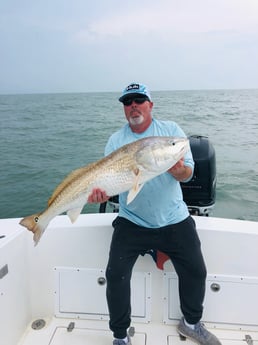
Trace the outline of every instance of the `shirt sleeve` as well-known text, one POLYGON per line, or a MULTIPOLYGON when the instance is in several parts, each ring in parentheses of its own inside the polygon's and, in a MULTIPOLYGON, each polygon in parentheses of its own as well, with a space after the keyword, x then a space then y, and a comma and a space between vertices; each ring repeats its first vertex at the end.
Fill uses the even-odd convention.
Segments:
POLYGON ((106 156, 113 152, 115 149, 115 147, 113 141, 113 136, 111 136, 108 140, 106 146, 105 145, 104 155, 106 156))

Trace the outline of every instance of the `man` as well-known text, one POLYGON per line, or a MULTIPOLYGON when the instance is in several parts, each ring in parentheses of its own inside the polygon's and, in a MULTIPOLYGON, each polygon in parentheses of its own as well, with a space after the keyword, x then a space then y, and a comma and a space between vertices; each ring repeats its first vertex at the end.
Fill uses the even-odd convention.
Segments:
MULTIPOLYGON (((132 344, 127 331, 131 323, 130 282, 133 267, 139 255, 151 249, 160 250, 169 256, 177 273, 179 281, 179 293, 181 309, 184 316, 181 320, 177 329, 180 334, 190 338, 201 345, 217 345, 221 344, 217 338, 207 330, 200 321, 202 316, 205 289, 206 269, 201 251, 200 244, 193 219, 189 214, 187 207, 183 200, 180 183, 191 179, 195 163, 189 150, 185 156, 165 173, 147 182, 134 200, 128 206, 126 202, 127 192, 119 195, 119 214, 113 223, 114 231, 110 248, 109 260, 106 271, 107 285, 107 299, 110 316, 110 327, 114 335, 113 345, 121 345, 132 344)), ((138 83, 133 83, 125 88, 119 100, 124 106, 124 112, 128 123, 110 137, 105 149, 105 156, 113 151, 126 144, 144 137, 153 136, 170 136, 185 137, 183 130, 173 121, 160 121, 152 117, 153 102, 146 86, 138 83)), ((102 203, 109 199, 104 190, 95 189, 89 197, 88 202, 102 203)))

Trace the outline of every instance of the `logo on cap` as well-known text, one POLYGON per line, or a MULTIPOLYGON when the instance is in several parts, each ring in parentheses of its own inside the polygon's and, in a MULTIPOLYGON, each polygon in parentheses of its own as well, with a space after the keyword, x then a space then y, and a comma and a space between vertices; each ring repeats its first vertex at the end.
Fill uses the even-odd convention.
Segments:
POLYGON ((136 84, 130 84, 126 89, 126 91, 135 90, 139 90, 140 89, 140 85, 135 83, 136 84))

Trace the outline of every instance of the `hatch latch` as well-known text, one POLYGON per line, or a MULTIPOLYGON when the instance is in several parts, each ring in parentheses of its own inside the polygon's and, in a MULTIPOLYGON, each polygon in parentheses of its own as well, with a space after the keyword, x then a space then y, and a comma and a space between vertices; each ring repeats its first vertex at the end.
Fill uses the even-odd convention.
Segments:
POLYGON ((75 322, 70 322, 67 328, 67 332, 72 332, 75 326, 75 322))

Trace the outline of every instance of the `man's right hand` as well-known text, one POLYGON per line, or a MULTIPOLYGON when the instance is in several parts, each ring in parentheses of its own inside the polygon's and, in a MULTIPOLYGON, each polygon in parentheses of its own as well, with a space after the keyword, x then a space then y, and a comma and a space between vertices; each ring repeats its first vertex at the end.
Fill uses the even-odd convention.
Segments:
POLYGON ((102 190, 99 188, 94 188, 88 198, 87 202, 90 203, 102 203, 106 202, 109 198, 104 190, 102 190))

